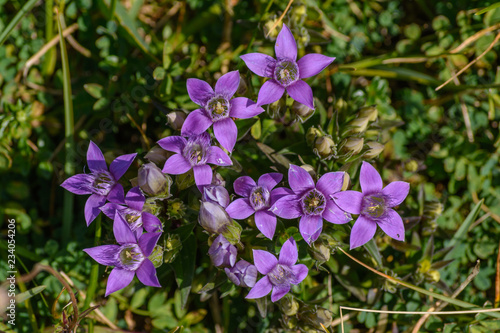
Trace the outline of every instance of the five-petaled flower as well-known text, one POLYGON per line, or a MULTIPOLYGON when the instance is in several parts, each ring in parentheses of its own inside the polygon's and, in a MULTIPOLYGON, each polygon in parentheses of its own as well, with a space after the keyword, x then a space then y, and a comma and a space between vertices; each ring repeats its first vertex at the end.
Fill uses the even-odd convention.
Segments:
POLYGON ((240 56, 251 71, 260 76, 271 79, 264 83, 259 92, 258 96, 257 105, 263 105, 272 103, 280 99, 285 91, 296 101, 314 109, 313 95, 311 87, 306 83, 302 79, 316 75, 333 62, 335 58, 330 57, 319 54, 308 54, 297 61, 297 47, 296 42, 289 28, 283 23, 283 27, 278 36, 276 41, 275 48, 276 59, 264 54, 258 53, 251 53, 240 56))
POLYGON ((244 260, 240 260, 233 267, 229 268, 225 268, 225 271, 228 277, 235 285, 243 287, 252 287, 255 285, 257 277, 257 268, 253 265, 244 260))
POLYGON ((231 117, 244 119, 253 117, 263 112, 263 109, 247 98, 243 97, 232 98, 238 88, 240 80, 240 76, 238 71, 232 71, 220 77, 215 86, 215 92, 207 82, 197 79, 192 78, 187 80, 187 88, 190 99, 202 107, 191 112, 185 120, 180 133, 184 136, 198 135, 204 132, 213 124, 214 135, 221 145, 230 152, 233 150, 237 137, 237 127, 231 117))
POLYGON ((291 164, 288 172, 289 184, 294 193, 282 197, 274 203, 270 210, 279 217, 290 219, 301 217, 299 225, 300 232, 305 241, 309 244, 317 239, 321 233, 323 225, 323 218, 329 222, 337 224, 347 223, 352 219, 351 216, 337 206, 333 201, 329 199, 331 195, 341 191, 343 183, 344 172, 330 172, 323 175, 316 184, 310 174, 303 168, 291 164))
POLYGON ((220 148, 216 146, 211 146, 209 134, 205 132, 201 135, 188 137, 187 141, 184 137, 178 136, 169 136, 158 141, 158 143, 163 149, 176 153, 166 161, 162 172, 169 174, 183 174, 193 169, 195 181, 196 185, 200 188, 205 185, 211 184, 213 175, 211 167, 206 163, 215 164, 221 166, 228 166, 233 164, 228 155, 220 148))
POLYGON ((383 184, 381 176, 373 166, 367 162, 363 162, 361 167, 360 176, 360 183, 362 192, 354 191, 347 191, 335 193, 331 196, 337 205, 342 209, 350 213, 359 215, 351 231, 350 244, 351 249, 361 246, 370 240, 375 234, 378 225, 385 233, 396 240, 403 241, 405 232, 404 224, 399 214, 391 208, 402 203, 409 192, 409 183, 400 181, 393 182, 383 188, 383 184))
POLYGON ((116 211, 113 227, 113 231, 115 238, 119 245, 105 245, 84 249, 84 251, 100 264, 108 266, 115 266, 111 272, 108 279, 105 296, 124 288, 131 283, 135 275, 145 285, 156 287, 161 287, 156 274, 156 269, 153 263, 148 258, 154 250, 161 233, 145 233, 137 237, 131 230, 127 222, 116 211))
POLYGON ((103 155, 96 144, 91 141, 87 153, 87 163, 91 172, 88 174, 77 174, 65 180, 60 186, 73 193, 80 195, 91 194, 86 203, 84 213, 87 226, 99 215, 101 206, 102 208, 107 200, 114 203, 124 204, 124 191, 123 186, 117 182, 127 170, 133 161, 137 154, 136 153, 119 156, 110 164, 109 171, 103 155))
POLYGON ((233 185, 235 192, 244 198, 235 199, 226 209, 230 217, 236 219, 245 219, 255 213, 255 223, 257 227, 267 238, 272 239, 274 235, 277 221, 276 217, 269 209, 274 202, 286 194, 290 194, 289 190, 282 188, 273 189, 282 179, 282 174, 278 173, 268 173, 261 176, 256 183, 253 179, 248 176, 244 176, 236 179, 233 185))
POLYGON ((246 298, 251 299, 265 297, 272 289, 271 300, 275 303, 291 290, 291 285, 297 285, 304 280, 308 273, 308 268, 302 264, 295 264, 298 259, 298 251, 295 239, 291 238, 284 243, 279 255, 279 261, 275 256, 268 252, 261 250, 253 250, 254 263, 258 271, 265 276, 258 281, 250 291, 246 298))

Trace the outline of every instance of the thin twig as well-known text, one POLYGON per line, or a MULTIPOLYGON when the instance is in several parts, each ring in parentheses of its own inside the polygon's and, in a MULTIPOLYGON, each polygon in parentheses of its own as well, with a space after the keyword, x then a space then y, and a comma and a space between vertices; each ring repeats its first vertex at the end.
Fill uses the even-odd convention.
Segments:
POLYGON ((150 150, 151 148, 149 142, 149 141, 146 135, 142 129, 129 113, 126 113, 126 114, 129 119, 135 126, 139 131, 147 147, 147 150, 150 150))
POLYGON ((266 38, 269 37, 270 33, 274 30, 283 19, 286 14, 288 11, 290 7, 294 0, 289 0, 289 2, 285 10, 279 18, 269 30, 267 34, 266 33, 266 38))
MULTIPOLYGON (((490 215, 493 219, 499 223, 500 223, 500 216, 494 213, 483 203, 481 206, 481 209, 486 213, 490 213, 490 215)), ((474 191, 473 190, 471 194, 474 202, 476 204, 480 201, 476 192, 474 191)))
POLYGON ((500 28, 500 23, 495 25, 494 25, 485 29, 481 30, 473 35, 469 37, 457 47, 449 52, 452 53, 458 53, 470 44, 474 42, 486 34, 500 28))
MULTIPOLYGON (((66 38, 68 42, 73 48, 84 56, 88 58, 92 57, 91 56, 91 51, 84 47, 76 41, 76 40, 71 34, 66 37, 66 38)), ((62 22, 62 27, 64 31, 66 28, 66 26, 64 22, 62 22)))
POLYGON ((499 306, 500 304, 500 242, 499 240, 499 244, 498 251, 496 265, 496 270, 495 289, 495 306, 499 306))

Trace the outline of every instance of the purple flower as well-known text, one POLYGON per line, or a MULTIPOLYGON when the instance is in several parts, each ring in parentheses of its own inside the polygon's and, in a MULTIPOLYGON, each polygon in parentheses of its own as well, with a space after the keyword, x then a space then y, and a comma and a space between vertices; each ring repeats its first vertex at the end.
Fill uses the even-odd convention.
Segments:
POLYGON ((183 174, 193 169, 195 180, 198 187, 211 184, 212 180, 212 168, 206 163, 215 164, 221 166, 225 166, 232 165, 232 162, 227 154, 220 148, 216 146, 211 146, 209 133, 204 133, 197 136, 192 136, 186 139, 180 136, 169 136, 158 141, 158 144, 164 149, 176 153, 167 160, 164 165, 163 172, 169 174, 183 174))
POLYGON ((127 194, 125 198, 126 207, 115 203, 106 203, 101 209, 105 215, 112 219, 114 218, 117 213, 127 222, 131 230, 138 236, 142 234, 143 228, 148 232, 162 232, 162 223, 156 216, 148 212, 142 211, 146 200, 139 187, 133 187, 127 194))
POLYGON ((329 199, 331 195, 340 191, 343 183, 344 172, 330 172, 323 175, 315 184, 310 174, 302 168, 291 164, 288 173, 289 183, 293 193, 282 197, 274 203, 270 210, 276 215, 286 219, 290 219, 301 217, 299 227, 300 232, 305 241, 309 244, 317 239, 321 233, 324 219, 331 223, 340 224, 347 223, 352 219, 351 216, 339 208, 333 201, 329 199))
POLYGON ((402 219, 398 213, 391 208, 401 204, 407 196, 409 192, 409 183, 400 181, 393 182, 383 188, 382 178, 375 168, 367 162, 363 162, 361 167, 360 176, 360 183, 362 192, 352 191, 347 191, 335 193, 331 196, 337 205, 342 209, 349 213, 360 214, 351 231, 350 244, 351 249, 358 247, 364 244, 374 237, 378 225, 386 234, 395 239, 400 241, 404 240, 405 229, 402 219))
POLYGON ((106 200, 115 203, 124 204, 124 191, 123 186, 117 182, 125 173, 137 155, 136 153, 119 156, 110 164, 109 171, 103 155, 96 144, 91 141, 87 153, 87 163, 91 172, 90 174, 77 174, 65 180, 61 186, 72 193, 80 195, 91 194, 86 203, 84 212, 87 226, 99 215, 101 207, 105 204, 106 200))
POLYGON ((289 28, 283 23, 283 27, 278 36, 276 41, 275 48, 276 59, 264 54, 258 53, 251 53, 240 56, 251 71, 260 76, 271 79, 266 81, 259 91, 257 104, 259 106, 272 103, 280 99, 285 91, 296 101, 314 109, 313 94, 310 86, 301 79, 316 75, 333 62, 335 58, 330 57, 319 54, 308 54, 297 61, 297 47, 296 42, 289 28))
POLYGON ((255 223, 257 227, 267 238, 272 239, 274 235, 277 221, 276 217, 269 209, 275 201, 284 195, 290 194, 287 189, 281 188, 273 189, 282 179, 282 174, 278 173, 269 173, 261 176, 256 184, 252 178, 245 176, 239 178, 233 183, 234 190, 237 194, 243 197, 235 200, 228 206, 226 210, 230 217, 236 219, 245 219, 255 213, 255 223))
POLYGON ((185 136, 198 135, 204 132, 213 124, 214 135, 222 146, 230 152, 234 147, 237 137, 237 128, 231 117, 244 119, 252 117, 259 114, 264 111, 263 109, 247 98, 243 97, 232 98, 239 86, 240 78, 238 71, 232 71, 220 77, 215 86, 215 92, 207 82, 197 79, 187 79, 187 88, 190 99, 202 107, 201 108, 191 112, 186 119, 182 127, 181 134, 185 136))
POLYGON ((203 188, 203 191, 202 200, 214 203, 226 208, 229 204, 230 199, 228 191, 223 186, 219 185, 208 185, 203 188))
POLYGON ((278 261, 275 256, 268 252, 261 250, 253 250, 254 262, 258 271, 265 276, 257 282, 246 297, 249 299, 260 298, 267 295, 272 289, 271 301, 276 302, 290 291, 292 283, 294 286, 304 280, 308 273, 308 268, 302 264, 295 265, 298 259, 298 251, 295 239, 291 238, 284 243, 279 255, 278 261))
POLYGON ((235 285, 243 287, 252 287, 255 285, 257 276, 257 268, 253 265, 244 260, 241 260, 236 263, 234 267, 230 268, 225 268, 225 271, 228 277, 235 285))
POLYGON ((236 261, 237 251, 236 247, 233 245, 221 234, 214 241, 210 247, 208 253, 213 263, 217 267, 233 267, 236 261))
POLYGON ((103 265, 116 267, 110 273, 106 289, 106 296, 114 292, 124 288, 132 282, 135 274, 144 285, 156 287, 161 287, 156 274, 156 270, 152 262, 148 258, 154 250, 161 233, 144 233, 138 239, 134 234, 129 227, 126 221, 117 213, 116 213, 113 225, 113 230, 115 238, 119 245, 104 245, 82 250, 90 255, 94 260, 103 265))

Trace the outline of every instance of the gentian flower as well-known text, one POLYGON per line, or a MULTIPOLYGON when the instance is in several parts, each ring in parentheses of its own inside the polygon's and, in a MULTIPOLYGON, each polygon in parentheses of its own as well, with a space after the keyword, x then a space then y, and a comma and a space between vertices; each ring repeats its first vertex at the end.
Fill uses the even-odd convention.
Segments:
POLYGON ((314 109, 313 95, 311 87, 301 79, 304 79, 316 75, 333 62, 335 58, 330 57, 319 54, 308 54, 297 61, 297 47, 296 42, 289 28, 283 23, 283 27, 278 36, 276 41, 275 48, 276 59, 264 54, 258 53, 251 53, 240 56, 251 71, 260 76, 271 79, 264 83, 259 92, 257 103, 259 106, 272 103, 280 99, 285 91, 296 101, 314 109))
POLYGON ((269 209, 273 203, 281 197, 290 193, 287 189, 279 188, 272 190, 282 179, 282 174, 278 173, 268 173, 261 176, 256 184, 252 178, 247 176, 239 177, 233 184, 234 190, 237 194, 243 197, 235 200, 228 206, 226 210, 230 217, 236 219, 245 219, 255 213, 255 223, 257 227, 267 238, 272 239, 275 232, 277 220, 275 215, 269 209))
POLYGON ((240 260, 231 268, 225 268, 225 271, 228 277, 235 285, 243 287, 252 287, 255 285, 257 277, 257 269, 255 266, 244 260, 240 260))
POLYGON ((240 81, 240 76, 238 71, 232 71, 220 77, 215 86, 215 92, 207 82, 197 79, 187 79, 187 89, 191 100, 202 107, 191 112, 185 120, 180 133, 184 136, 198 135, 204 132, 213 124, 214 135, 222 146, 230 152, 234 147, 237 137, 237 128, 231 117, 244 119, 253 117, 263 112, 263 109, 247 98, 243 97, 232 98, 238 88, 240 81))
POLYGON ((233 267, 236 261, 237 251, 236 247, 229 242, 221 233, 214 241, 210 247, 208 253, 213 263, 217 267, 233 267))
POLYGON ((400 181, 393 182, 383 188, 383 182, 381 176, 373 166, 367 162, 363 162, 361 167, 360 176, 360 183, 362 192, 354 191, 347 191, 334 193, 331 197, 340 208, 347 212, 359 215, 351 231, 350 244, 351 249, 358 247, 368 242, 375 234, 377 225, 390 237, 400 241, 404 241, 405 230, 403 221, 399 214, 391 208, 402 203, 409 193, 409 183, 400 181))
POLYGON ((225 188, 219 185, 208 185, 203 188, 202 202, 201 200, 200 206, 198 220, 202 227, 209 232, 219 234, 225 232, 228 226, 232 224, 231 218, 230 218, 225 209, 229 203, 229 194, 225 188))
POLYGON ((308 273, 308 268, 302 264, 295 265, 298 259, 298 251, 295 239, 291 238, 284 243, 279 255, 279 260, 269 252, 261 250, 253 250, 254 262, 258 271, 265 276, 257 282, 246 297, 249 299, 260 298, 267 295, 272 290, 271 298, 272 302, 276 302, 289 292, 292 284, 294 285, 298 284, 304 280, 308 273))
POLYGON ((220 148, 216 146, 211 146, 210 141, 210 137, 207 132, 197 136, 192 136, 186 139, 180 136, 169 136, 158 141, 158 144, 164 149, 176 153, 167 160, 162 171, 168 174, 183 174, 193 168, 195 182, 198 187, 211 184, 212 178, 212 168, 206 163, 215 164, 221 166, 227 166, 232 165, 232 162, 227 154, 220 148))
POLYGON ((137 180, 140 187, 144 192, 152 196, 169 195, 170 189, 172 182, 171 178, 167 175, 163 174, 161 169, 157 167, 155 163, 151 162, 143 165, 139 168, 137 180))
POLYGON ((105 204, 106 200, 115 203, 124 204, 124 191, 123 186, 117 182, 125 173, 137 155, 136 153, 119 156, 110 164, 109 171, 103 155, 96 144, 91 141, 87 153, 87 163, 91 172, 90 174, 77 174, 65 180, 60 186, 73 193, 80 195, 91 194, 86 203, 84 212, 87 226, 99 215, 101 207, 105 204))
POLYGON ((225 208, 229 205, 230 199, 229 194, 226 188, 220 185, 208 185, 203 188, 202 200, 210 202, 215 203, 225 208))
POLYGON ((120 214, 116 213, 113 225, 113 233, 119 245, 104 245, 82 250, 100 264, 108 266, 115 266, 111 272, 108 279, 105 296, 124 288, 131 283, 135 275, 145 285, 156 287, 161 287, 156 274, 156 270, 152 262, 148 258, 154 250, 161 233, 144 233, 138 239, 129 227, 128 223, 122 218, 120 214))
POLYGON ((330 172, 323 175, 315 184, 310 174, 302 168, 291 164, 288 173, 289 183, 293 193, 282 197, 274 203, 270 210, 276 215, 286 219, 290 219, 301 217, 299 225, 300 232, 305 241, 309 244, 317 239, 321 233, 324 219, 331 223, 340 224, 347 223, 352 219, 351 216, 339 208, 333 201, 329 199, 331 195, 340 191, 342 187, 343 183, 344 172, 330 172))
POLYGON ((125 202, 127 206, 125 206, 113 203, 106 203, 101 209, 105 215, 112 219, 114 218, 117 213, 127 222, 131 231, 135 232, 138 237, 143 233, 143 228, 148 232, 162 232, 162 223, 156 216, 143 210, 146 199, 139 188, 140 187, 133 187, 127 194, 125 198, 125 202))

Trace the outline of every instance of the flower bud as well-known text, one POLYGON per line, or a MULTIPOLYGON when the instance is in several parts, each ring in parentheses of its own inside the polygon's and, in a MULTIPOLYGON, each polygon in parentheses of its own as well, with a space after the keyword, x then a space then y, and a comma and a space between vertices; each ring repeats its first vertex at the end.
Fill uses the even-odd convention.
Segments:
POLYGON ((320 156, 322 157, 326 157, 334 153, 335 153, 336 149, 334 141, 329 137, 328 136, 324 136, 319 138, 318 138, 315 143, 315 148, 320 156))
POLYGON ((278 304, 279 304, 281 312, 287 316, 295 316, 297 313, 299 309, 299 304, 295 298, 292 295, 288 294, 281 298, 280 300, 278 304))
POLYGON ((226 183, 224 179, 220 174, 216 172, 213 177, 212 181, 212 185, 216 185, 225 187, 226 183))
POLYGON ((303 164, 305 165, 301 165, 301 168, 307 171, 311 176, 311 177, 315 178, 316 176, 316 174, 315 170, 312 166, 308 164, 303 164))
POLYGON ((328 247, 328 243, 324 238, 320 237, 309 247, 309 251, 312 257, 320 263, 324 263, 330 259, 331 250, 329 246, 328 247))
POLYGON ((202 201, 200 205, 199 215, 198 220, 201 226, 210 233, 219 234, 226 230, 231 223, 231 219, 223 207, 216 203, 208 201, 202 201))
POLYGON ((154 146, 145 156, 146 159, 158 165, 163 165, 167 159, 169 155, 167 151, 163 149, 159 146, 154 146))
POLYGON ((383 151, 385 146, 383 144, 373 141, 369 141, 371 142, 367 142, 366 144, 369 148, 364 155, 365 158, 367 159, 371 159, 376 157, 383 151))
POLYGON ((326 329, 331 325, 332 319, 332 313, 326 309, 316 305, 314 307, 310 306, 308 310, 300 314, 300 318, 305 322, 313 327, 321 330, 323 325, 326 329))
POLYGON ((350 137, 352 138, 347 139, 343 147, 343 150, 347 153, 354 155, 360 153, 363 147, 364 141, 364 139, 362 138, 350 137))
POLYGON ((405 170, 409 172, 416 172, 418 169, 418 162, 414 160, 410 160, 409 162, 405 164, 405 170))
POLYGON ((243 287, 247 287, 251 288, 255 285, 257 277, 257 268, 253 265, 244 260, 240 260, 231 268, 225 268, 225 271, 228 277, 235 285, 243 287))
POLYGON ((202 200, 218 204, 223 207, 225 208, 229 205, 230 199, 228 191, 222 186, 214 185, 208 185, 203 188, 203 191, 202 200))
POLYGON ((208 253, 213 263, 217 267, 233 267, 235 264, 237 255, 237 251, 236 247, 229 242, 223 235, 219 235, 214 241, 210 247, 208 253))
POLYGON ((337 112, 341 113, 346 110, 347 110, 348 105, 346 101, 344 99, 340 98, 336 101, 335 108, 339 111, 337 112))
POLYGON ((360 117, 351 121, 349 124, 352 127, 351 132, 354 133, 360 133, 365 131, 368 125, 369 119, 368 117, 360 117))
POLYGON ((348 187, 349 189, 350 183, 350 175, 346 172, 344 172, 343 184, 342 187, 341 191, 343 191, 347 190, 348 187))
POLYGON ((138 184, 143 191, 148 194, 152 196, 170 196, 170 187, 172 183, 170 176, 162 173, 161 169, 157 167, 155 163, 148 163, 143 165, 139 168, 138 175, 138 184))
POLYGON ((168 124, 175 130, 179 130, 181 129, 186 118, 186 114, 184 112, 180 111, 174 111, 167 114, 167 116, 168 124))
POLYGON ((280 98, 280 99, 268 105, 268 113, 272 119, 278 119, 283 117, 287 108, 286 103, 284 98, 280 98))
POLYGON ((156 245, 151 254, 148 258, 153 264, 155 267, 156 268, 160 267, 163 263, 163 259, 164 251, 163 247, 159 245, 156 245))
POLYGON ((298 102, 294 101, 292 105, 292 110, 295 115, 300 118, 301 121, 304 122, 308 119, 314 114, 315 110, 310 108, 303 104, 298 102))
POLYGON ((365 107, 360 110, 358 114, 360 118, 361 118, 365 117, 369 119, 369 121, 374 121, 377 119, 378 115, 378 111, 375 105, 370 106, 366 107, 365 107))
POLYGON ((176 259, 182 248, 182 244, 180 236, 177 234, 168 234, 165 241, 164 258, 164 262, 166 263, 170 263, 174 261, 176 259))
POLYGON ((182 218, 185 214, 185 212, 186 208, 184 204, 180 199, 176 198, 175 198, 168 201, 167 211, 167 215, 171 218, 178 219, 182 218))
POLYGON ((429 217, 429 218, 433 220, 438 218, 442 214, 443 210, 443 204, 439 202, 435 201, 426 201, 424 204, 424 215, 429 217))
POLYGON ((314 127, 310 127, 307 132, 306 135, 306 140, 308 144, 312 146, 315 142, 317 138, 319 138, 323 136, 323 133, 318 129, 314 127))

